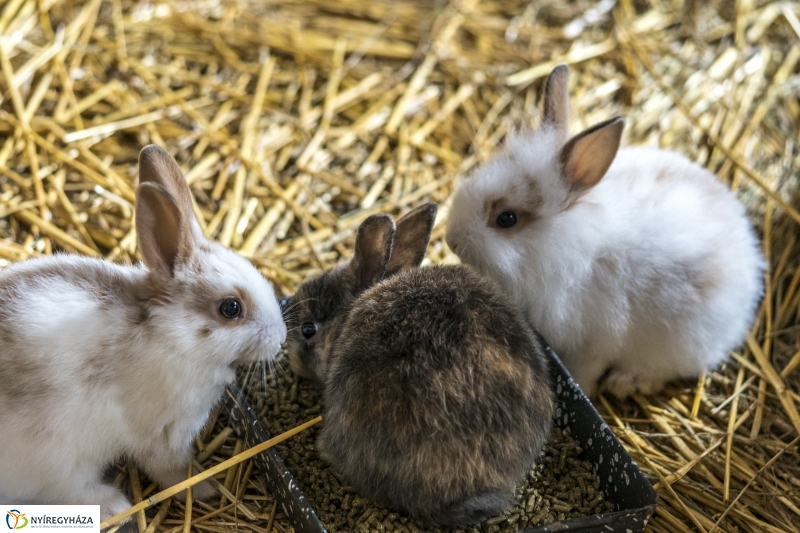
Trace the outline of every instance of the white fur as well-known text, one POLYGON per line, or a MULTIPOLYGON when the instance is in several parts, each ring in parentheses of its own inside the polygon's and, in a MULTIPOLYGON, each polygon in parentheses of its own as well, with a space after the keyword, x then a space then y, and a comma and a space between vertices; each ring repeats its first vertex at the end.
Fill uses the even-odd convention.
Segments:
MULTIPOLYGON (((0 271, 0 458, 0 501, 11 503, 72 504, 100 504, 103 519, 129 508, 126 497, 112 486, 101 483, 102 471, 109 463, 123 456, 131 458, 164 488, 186 478, 194 440, 227 385, 234 380, 234 364, 273 358, 285 340, 286 328, 271 286, 248 261, 219 245, 199 238, 189 257, 177 267, 170 279, 139 266, 119 266, 95 259, 64 255, 25 261, 0 271), (221 300, 246 293, 246 308, 239 321, 227 321, 217 313, 221 300)), ((195 486, 195 497, 209 496, 211 486, 195 486)))
POLYGON ((621 396, 638 389, 647 392, 660 388, 669 379, 696 376, 726 359, 728 351, 741 343, 749 328, 761 293, 764 262, 756 237, 740 203, 711 173, 677 153, 649 148, 622 148, 605 176, 574 203, 565 202, 570 193, 562 178, 557 133, 546 125, 535 132, 510 137, 506 149, 461 183, 453 198, 446 241, 463 260, 499 281, 555 350, 587 394, 592 395, 601 376, 610 369, 606 386, 621 396), (501 199, 502 209, 532 209, 524 203, 528 191, 537 191, 544 202, 534 209, 539 217, 525 226, 509 230, 488 226, 487 200, 501 199))

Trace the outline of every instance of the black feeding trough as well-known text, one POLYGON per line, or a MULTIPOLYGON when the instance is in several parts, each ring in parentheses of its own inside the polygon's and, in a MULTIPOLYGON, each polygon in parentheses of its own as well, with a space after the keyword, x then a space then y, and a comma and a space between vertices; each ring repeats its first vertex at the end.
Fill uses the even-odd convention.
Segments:
MULTIPOLYGON (((656 506, 656 493, 641 471, 577 385, 552 350, 548 349, 556 400, 554 425, 567 431, 583 450, 579 458, 591 462, 606 500, 615 506, 613 511, 577 518, 561 520, 535 527, 523 529, 523 533, 544 533, 557 531, 604 532, 634 533, 643 531, 656 506)), ((313 508, 279 455, 273 448, 255 457, 256 464, 265 478, 267 488, 279 502, 296 531, 303 533, 322 533, 326 531, 313 508)), ((225 404, 231 425, 248 446, 253 446, 270 438, 239 386, 234 383, 225 394, 225 404)))

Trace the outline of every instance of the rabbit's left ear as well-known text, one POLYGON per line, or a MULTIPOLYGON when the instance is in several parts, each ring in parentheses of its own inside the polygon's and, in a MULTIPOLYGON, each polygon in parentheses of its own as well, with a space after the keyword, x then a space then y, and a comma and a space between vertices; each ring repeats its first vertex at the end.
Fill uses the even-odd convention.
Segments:
POLYGON ((616 117, 596 125, 576 135, 568 141, 561 151, 560 157, 563 178, 572 191, 582 191, 590 188, 597 184, 607 172, 618 151, 625 122, 621 117, 616 117))
POLYGON ((136 212, 135 223, 139 249, 145 264, 149 270, 169 278, 174 274, 176 266, 187 260, 194 245, 194 237, 186 222, 180 205, 168 190, 156 183, 146 182, 138 186, 136 196, 136 212))
POLYGON ((383 214, 369 216, 360 226, 357 233, 355 251, 351 265, 354 273, 356 290, 360 293, 383 279, 391 254, 395 232, 395 223, 389 215, 383 214))
POLYGON ((202 236, 202 232, 195 218, 190 190, 183 173, 175 160, 161 147, 151 144, 141 150, 139 156, 139 184, 150 183, 160 185, 173 197, 183 214, 187 226, 202 236))
POLYGON ((394 242, 391 253, 391 258, 386 268, 385 277, 389 277, 402 270, 419 266, 423 259, 428 245, 438 209, 435 203, 427 203, 409 212, 397 221, 394 242))
POLYGON ((562 63, 556 66, 548 77, 545 87, 543 103, 543 124, 548 124, 556 130, 559 136, 559 142, 563 143, 567 138, 569 130, 569 80, 570 70, 568 66, 562 63))

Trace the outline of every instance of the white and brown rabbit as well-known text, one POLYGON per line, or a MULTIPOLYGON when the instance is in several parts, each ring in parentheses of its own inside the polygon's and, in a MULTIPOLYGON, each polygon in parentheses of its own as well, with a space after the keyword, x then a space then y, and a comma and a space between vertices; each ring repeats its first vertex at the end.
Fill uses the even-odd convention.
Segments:
MULTIPOLYGON (((144 266, 119 266, 100 260, 64 254, 21 262, 0 272, 0 501, 48 504, 100 504, 103 519, 129 508, 129 502, 118 489, 101 481, 103 470, 112 461, 123 456, 131 458, 164 488, 186 478, 195 438, 225 388, 234 378, 234 364, 273 358, 285 339, 286 329, 271 286, 247 260, 204 237, 193 213, 189 188, 177 164, 163 149, 151 145, 142 150, 139 160, 140 183, 137 190, 136 229, 144 266)), ((194 495, 204 498, 214 493, 210 485, 197 485, 194 495)))
POLYGON ((505 149, 461 183, 453 196, 446 241, 461 259, 499 282, 556 351, 585 392, 591 396, 605 373, 608 390, 622 397, 635 391, 654 392, 670 379, 696 376, 720 363, 746 336, 762 291, 763 259, 756 236, 737 197, 709 172, 675 152, 642 147, 618 149, 625 121, 618 117, 598 124, 568 139, 568 66, 558 65, 546 82, 542 124, 537 131, 511 136, 505 149))
POLYGON ((396 222, 386 215, 372 215, 359 226, 353 260, 302 284, 295 297, 298 309, 291 320, 288 348, 293 367, 315 377, 323 383, 323 425, 318 442, 320 453, 363 495, 387 506, 404 511, 426 525, 458 526, 473 523, 499 512, 513 500, 514 490, 537 459, 551 429, 554 406, 546 357, 537 336, 495 284, 462 265, 417 268, 424 255, 436 212, 435 204, 424 205, 396 222))

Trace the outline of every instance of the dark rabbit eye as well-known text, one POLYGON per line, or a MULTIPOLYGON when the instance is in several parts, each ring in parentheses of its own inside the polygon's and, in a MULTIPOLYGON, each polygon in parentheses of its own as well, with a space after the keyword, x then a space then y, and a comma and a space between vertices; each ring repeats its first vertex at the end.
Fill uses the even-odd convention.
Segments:
POLYGON ((509 228, 514 226, 517 222, 517 216, 515 212, 511 211, 505 211, 499 214, 496 220, 497 225, 501 228, 509 228))
POLYGON ((234 298, 230 298, 225 300, 220 304, 219 311, 222 316, 229 319, 233 319, 238 317, 241 313, 242 309, 242 304, 238 299, 234 298))
POLYGON ((310 339, 315 335, 317 331, 317 326, 313 323, 305 323, 301 325, 301 332, 305 339, 310 339))

